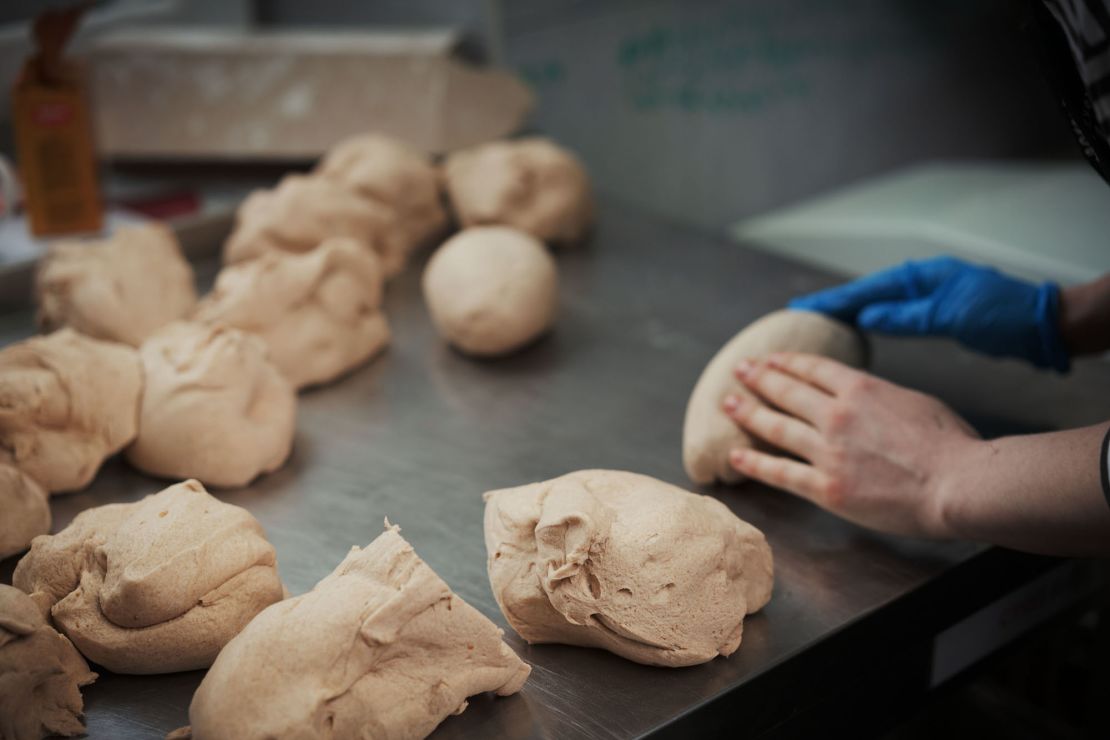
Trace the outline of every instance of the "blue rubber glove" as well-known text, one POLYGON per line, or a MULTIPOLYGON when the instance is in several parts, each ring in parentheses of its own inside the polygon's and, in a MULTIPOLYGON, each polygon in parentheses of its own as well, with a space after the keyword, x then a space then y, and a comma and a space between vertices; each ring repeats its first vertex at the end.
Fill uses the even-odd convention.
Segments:
POLYGON ((1059 331, 1059 288, 1051 283, 1036 285, 1007 276, 993 269, 967 263, 951 257, 939 257, 922 261, 909 261, 843 285, 794 299, 789 305, 795 309, 817 311, 857 325, 862 330, 904 336, 945 336, 953 338, 970 348, 989 355, 1022 358, 1038 366, 1065 372, 1070 368, 1070 358, 1059 331))

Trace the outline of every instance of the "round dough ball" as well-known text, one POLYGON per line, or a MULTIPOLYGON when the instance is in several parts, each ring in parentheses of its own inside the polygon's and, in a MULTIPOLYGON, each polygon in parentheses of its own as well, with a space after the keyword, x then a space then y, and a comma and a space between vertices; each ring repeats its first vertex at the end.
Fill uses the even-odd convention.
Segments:
POLYGON ((260 474, 279 469, 291 451, 295 425, 296 399, 294 388, 269 359, 264 339, 230 327, 177 321, 152 336, 140 349, 145 385, 141 406, 138 436, 125 454, 133 466, 151 475, 175 479, 195 478, 206 484, 221 487, 242 487, 260 474))
POLYGON ((589 180, 584 167, 574 155, 545 138, 533 137, 518 140, 493 142, 452 154, 445 163, 446 186, 454 209, 462 225, 499 224, 511 225, 551 244, 569 244, 579 241, 585 236, 593 222, 594 208, 589 180))
POLYGON ((558 299, 558 275, 554 260, 541 243, 524 233, 508 227, 478 227, 465 230, 450 239, 431 257, 423 276, 423 292, 434 324, 442 337, 461 350, 472 355, 491 356, 509 353, 531 342, 551 327, 556 318, 558 299))
POLYGON ((160 327, 187 314, 196 302, 193 271, 182 255, 173 232, 163 224, 122 227, 109 238, 101 241, 63 241, 53 245, 38 270, 35 285, 39 324, 48 331, 67 326, 93 337, 137 346, 160 327))

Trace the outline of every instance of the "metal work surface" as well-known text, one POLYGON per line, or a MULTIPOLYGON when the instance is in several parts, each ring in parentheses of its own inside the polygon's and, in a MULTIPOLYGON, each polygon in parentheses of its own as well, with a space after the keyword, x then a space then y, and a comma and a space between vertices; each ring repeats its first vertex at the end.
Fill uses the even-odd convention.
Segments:
MULTIPOLYGON (((456 593, 506 629, 506 639, 534 669, 522 693, 509 698, 473 697, 465 714, 445 720, 434 737, 625 738, 690 726, 704 712, 752 729, 769 728, 806 709, 816 680, 831 692, 845 672, 825 670, 843 651, 857 657, 898 652, 900 641, 928 635, 1051 565, 1051 561, 958 543, 923 543, 873 535, 786 494, 752 484, 709 491, 766 533, 775 554, 776 592, 768 607, 745 622, 743 644, 734 656, 685 670, 644 667, 595 649, 526 645, 508 629, 489 591, 482 531, 482 491, 540 480, 581 468, 628 469, 688 487, 680 462, 681 427, 687 396, 709 356, 739 329, 796 294, 834 282, 831 276, 609 204, 602 210, 599 229, 588 248, 560 253, 562 314, 555 332, 517 356, 495 361, 470 360, 443 346, 430 324, 419 292, 418 265, 389 286, 386 307, 396 339, 384 357, 329 386, 301 394, 295 450, 286 467, 243 490, 216 492, 222 499, 245 507, 260 519, 277 551, 281 573, 292 594, 302 594, 333 569, 352 545, 365 545, 381 532, 384 517, 400 525, 404 536, 456 593)), ((1110 416, 1110 364, 1082 362, 1070 378, 1057 378, 1013 364, 978 359, 946 343, 876 342, 873 368, 882 376, 941 396, 990 434, 1088 423, 1110 416)), ((105 674, 84 692, 91 738, 155 737, 187 723, 187 707, 202 672, 157 676, 121 676, 105 674)), ((135 499, 166 486, 113 459, 86 492, 54 498, 55 530, 88 506, 135 499)), ((0 342, 31 333, 29 310, 0 315, 0 342)))

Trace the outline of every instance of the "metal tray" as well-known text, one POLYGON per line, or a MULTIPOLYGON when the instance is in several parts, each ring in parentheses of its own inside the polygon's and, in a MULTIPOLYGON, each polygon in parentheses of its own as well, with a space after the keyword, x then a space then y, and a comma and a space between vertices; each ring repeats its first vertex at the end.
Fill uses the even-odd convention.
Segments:
MULTIPOLYGON (((534 668, 524 691, 510 698, 474 697, 464 714, 445 720, 434 737, 619 738, 742 729, 747 737, 769 736, 788 728, 832 726, 838 712, 854 727, 884 713, 884 690, 903 698, 928 687, 919 673, 935 634, 1058 566, 1059 562, 958 543, 926 543, 881 536, 843 522, 792 496, 754 484, 709 491, 766 533, 775 553, 776 589, 769 607, 746 621, 743 644, 734 656, 683 670, 640 666, 602 651, 562 646, 528 646, 507 628, 489 591, 482 531, 482 492, 589 468, 628 469, 687 486, 680 462, 681 427, 687 395, 708 358, 737 330, 796 295, 834 282, 832 276, 610 203, 602 208, 598 232, 584 249, 560 251, 562 313, 556 331, 525 351, 498 361, 474 361, 452 351, 435 336, 420 296, 418 264, 389 287, 386 304, 396 341, 382 358, 333 384, 301 395, 295 450, 286 467, 242 490, 217 492, 222 499, 246 507, 260 519, 277 550, 282 575, 293 594, 303 593, 334 568, 351 546, 370 542, 387 516, 456 593, 506 629, 507 640, 534 668)), ((1088 423, 1110 417, 1110 365, 1082 362, 1067 380, 970 355, 947 343, 878 341, 874 348, 874 370, 887 378, 940 395, 989 434, 1088 423)), ((202 672, 152 676, 102 674, 84 693, 90 738, 153 738, 188 722, 187 707, 202 672)), ((55 530, 88 506, 133 500, 166 486, 112 459, 87 491, 54 498, 55 530)), ((0 344, 32 333, 29 309, 0 313, 0 344)), ((217 266, 211 258, 197 265, 203 281, 209 281, 217 266)), ((14 559, 7 560, 1 574, 8 583, 14 559)))

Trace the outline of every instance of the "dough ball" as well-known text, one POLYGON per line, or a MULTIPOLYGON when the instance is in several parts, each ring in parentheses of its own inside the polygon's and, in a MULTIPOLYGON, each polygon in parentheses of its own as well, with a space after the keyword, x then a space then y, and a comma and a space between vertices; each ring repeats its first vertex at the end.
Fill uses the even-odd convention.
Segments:
POLYGON ((224 263, 234 263, 256 258, 269 251, 309 252, 330 237, 348 237, 377 253, 387 276, 395 275, 403 267, 410 247, 398 226, 396 213, 389 207, 361 197, 328 179, 313 176, 287 175, 274 190, 256 190, 241 205, 237 214, 235 227, 225 245, 224 263))
POLYGON ((489 356, 509 353, 533 341, 554 324, 558 305, 558 276, 555 262, 539 241, 511 227, 469 228, 446 241, 430 259, 423 275, 423 293, 434 324, 442 337, 461 350, 472 355, 489 356))
POLYGON ((231 327, 176 321, 150 338, 140 349, 145 379, 138 436, 125 453, 130 463, 148 474, 174 479, 195 478, 209 485, 224 487, 244 486, 260 474, 279 469, 291 451, 295 423, 296 401, 294 389, 268 357, 264 340, 231 327))
POLYGON ((70 737, 84 735, 83 704, 80 687, 93 683, 97 677, 71 643, 48 624, 37 606, 27 594, 12 586, 0 585, 0 736, 8 740, 34 740, 55 735, 70 737))
POLYGON ((463 711, 468 696, 489 691, 506 696, 519 691, 531 670, 502 641, 502 632, 484 616, 456 595, 418 556, 393 527, 362 549, 354 548, 337 568, 305 595, 283 601, 263 611, 220 654, 194 695, 189 711, 193 740, 330 737, 423 738, 448 716, 463 711))
POLYGON ((537 137, 488 143, 450 155, 445 164, 446 185, 452 206, 462 226, 505 224, 526 232, 545 242, 564 245, 577 242, 584 238, 593 222, 594 206, 588 177, 584 168, 575 156, 547 139, 537 137))
POLYGON ((47 492, 33 480, 11 465, 0 463, 0 543, 0 559, 26 550, 34 537, 49 532, 52 521, 47 492))
POLYGON ((736 516, 718 500, 688 492, 641 474, 587 469, 548 481, 486 493, 485 532, 491 587, 509 624, 529 643, 560 643, 602 648, 639 663, 673 667, 697 664, 734 653, 740 643, 744 616, 762 608, 770 598, 773 582, 772 554, 762 533, 736 516))
POLYGON ((823 355, 860 368, 866 362, 867 350, 863 336, 846 325, 818 313, 780 309, 752 323, 723 346, 704 369, 693 390, 687 405, 683 434, 683 463, 688 476, 697 484, 709 484, 714 482, 735 483, 744 479, 730 464, 727 456, 733 448, 753 446, 753 440, 722 409, 723 400, 727 395, 750 396, 750 392, 732 373, 741 360, 762 358, 774 352, 787 351, 823 355))
POLYGON ((33 338, 0 348, 0 462, 18 468, 51 493, 82 489, 92 480, 103 461, 136 437, 142 376, 138 355, 134 349, 118 343, 95 340, 68 328, 46 336, 33 338))
POLYGON ((410 250, 427 243, 446 229, 449 220, 442 199, 440 174, 425 156, 411 149, 403 142, 384 135, 371 133, 349 138, 332 148, 317 167, 316 174, 332 180, 362 197, 392 208, 398 214, 398 226, 405 234, 405 240, 410 250))
POLYGON ((55 244, 43 260, 36 276, 37 320, 48 331, 67 326, 93 337, 137 346, 160 327, 187 314, 196 302, 193 271, 181 254, 174 233, 163 224, 123 227, 108 239, 94 242, 66 241, 55 244))
POLYGON ((268 346, 270 359, 296 388, 330 381, 373 357, 388 344, 391 332, 381 308, 383 275, 378 257, 349 238, 333 237, 308 253, 268 252, 257 259, 228 266, 219 272, 214 289, 199 305, 193 319, 207 323, 222 323, 262 337, 268 346))
POLYGON ((51 615, 55 624, 87 658, 117 673, 149 674, 201 669, 210 665, 222 647, 260 611, 284 597, 277 571, 275 554, 259 523, 245 509, 215 500, 198 482, 190 480, 172 486, 134 503, 105 505, 85 510, 57 535, 36 538, 29 553, 17 565, 12 582, 51 615))

